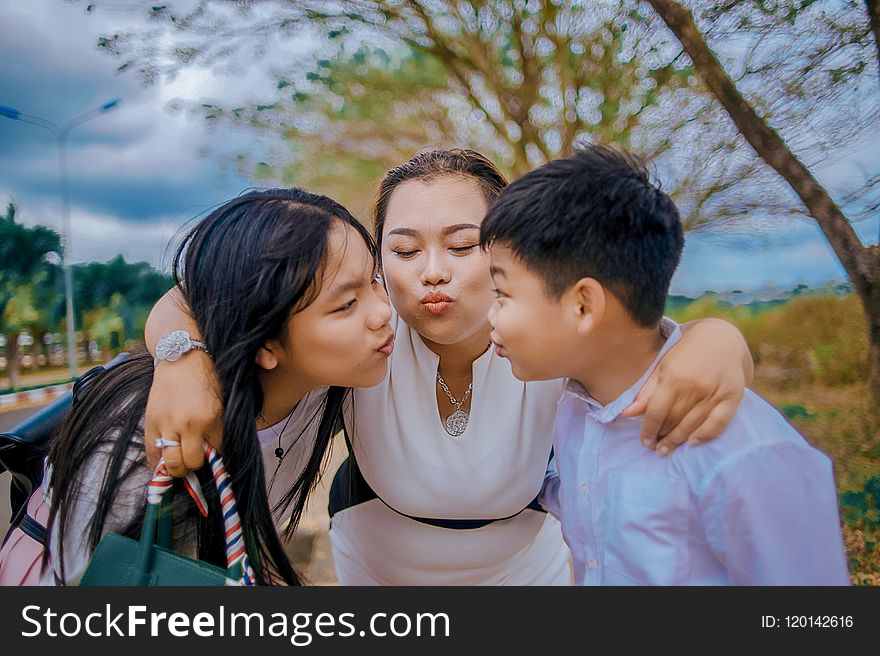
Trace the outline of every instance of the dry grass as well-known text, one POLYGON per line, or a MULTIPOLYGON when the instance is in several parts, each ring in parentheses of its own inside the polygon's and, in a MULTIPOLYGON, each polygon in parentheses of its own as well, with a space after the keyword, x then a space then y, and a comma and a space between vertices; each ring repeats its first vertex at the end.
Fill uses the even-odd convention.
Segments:
POLYGON ((737 325, 744 334, 755 359, 756 369, 753 389, 783 412, 812 445, 824 452, 833 460, 844 525, 844 537, 853 583, 857 585, 880 585, 880 495, 876 492, 880 487, 880 423, 869 409, 867 390, 867 351, 866 322, 858 299, 852 295, 841 299, 834 297, 803 297, 758 313, 748 307, 723 307, 709 299, 702 299, 674 317, 680 321, 706 316, 722 317, 737 325))

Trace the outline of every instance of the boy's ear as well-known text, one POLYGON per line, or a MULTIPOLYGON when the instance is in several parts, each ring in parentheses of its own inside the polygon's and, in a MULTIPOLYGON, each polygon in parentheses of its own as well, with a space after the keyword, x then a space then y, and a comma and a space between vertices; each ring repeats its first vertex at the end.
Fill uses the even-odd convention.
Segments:
POLYGON ((577 331, 582 336, 588 336, 602 321, 606 308, 606 295, 605 290, 601 283, 593 278, 582 278, 575 283, 566 294, 569 298, 569 304, 577 331))
POLYGON ((258 350, 255 359, 256 364, 266 371, 271 370, 277 367, 279 363, 279 357, 281 349, 281 344, 276 340, 269 340, 258 350))

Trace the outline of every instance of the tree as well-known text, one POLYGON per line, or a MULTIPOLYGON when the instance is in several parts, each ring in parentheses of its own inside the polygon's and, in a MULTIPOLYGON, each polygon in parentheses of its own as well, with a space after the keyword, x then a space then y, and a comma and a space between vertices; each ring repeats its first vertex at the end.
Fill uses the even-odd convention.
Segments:
MULTIPOLYGON (((880 410, 880 245, 864 246, 846 215, 809 168, 795 155, 781 136, 742 93, 711 49, 690 11, 675 0, 648 0, 681 43, 707 88, 724 108, 737 128, 759 156, 782 177, 801 200, 811 216, 816 220, 836 255, 844 267, 864 307, 869 331, 869 386, 874 404, 880 410)), ((867 4, 878 49, 877 54, 880 60, 880 34, 877 30, 877 3, 869 0, 867 4)), ((799 3, 791 3, 787 20, 796 19, 799 3)))
POLYGON ((11 201, 7 206, 6 213, 0 219, 0 260, 3 264, 0 270, 0 327, 6 339, 6 355, 11 387, 16 387, 18 382, 19 364, 17 349, 19 335, 27 325, 40 319, 33 302, 34 288, 48 275, 45 270, 53 266, 44 259, 50 252, 61 253, 60 236, 52 230, 43 226, 25 227, 15 221, 16 207, 11 201))
MULTIPOLYGON (((838 200, 817 181, 822 166, 875 135, 880 113, 876 84, 880 62, 880 7, 877 0, 719 0, 712 3, 691 3, 699 8, 703 31, 679 1, 555 2, 550 0, 390 0, 361 2, 227 2, 202 0, 189 12, 179 12, 169 2, 148 9, 156 28, 140 33, 102 36, 98 45, 123 59, 120 69, 136 68, 147 82, 173 74, 182 67, 231 60, 231 53, 251 44, 259 55, 269 38, 310 32, 323 50, 312 68, 299 61, 279 75, 278 92, 284 96, 259 104, 226 110, 207 102, 202 108, 211 121, 228 120, 257 130, 280 131, 291 145, 281 176, 288 182, 322 182, 348 171, 368 172, 355 183, 364 186, 370 173, 402 159, 398 153, 414 145, 467 145, 486 150, 516 175, 563 152, 580 139, 621 144, 653 157, 690 227, 720 218, 749 220, 749 227, 757 230, 778 215, 804 214, 816 218, 865 306, 870 336, 870 389, 880 404, 880 308, 876 248, 861 245, 850 221, 876 215, 880 208, 880 173, 876 169, 855 175, 852 184, 837 192, 838 200), (722 62, 707 46, 710 41, 729 50, 722 62), (340 169, 341 153, 359 166, 340 169), (397 161, 374 165, 385 154, 397 161)), ((265 162, 255 171, 268 176, 278 174, 265 162)))
POLYGON ((123 317, 125 313, 125 300, 122 294, 115 292, 110 298, 108 304, 91 310, 85 313, 83 324, 90 339, 94 339, 102 349, 105 361, 111 359, 111 344, 121 342, 120 337, 125 335, 125 323, 123 317))
POLYGON ((65 308, 65 293, 63 281, 63 267, 53 264, 43 266, 39 278, 31 287, 31 296, 34 307, 37 313, 37 319, 27 327, 34 337, 33 354, 36 360, 41 352, 46 349, 45 335, 52 333, 64 332, 65 308))
POLYGON ((142 335, 145 322, 152 305, 173 285, 170 276, 162 274, 145 262, 129 263, 120 254, 106 263, 93 262, 74 266, 73 275, 78 314, 77 321, 82 328, 87 356, 90 359, 89 343, 94 339, 104 351, 108 351, 114 343, 121 344, 137 335, 142 335))
POLYGON ((869 17, 870 24, 874 37, 877 50, 878 64, 880 66, 880 0, 865 0, 869 17))
MULTIPOLYGON (((10 202, 4 215, 0 216, 0 294, 0 329, 6 338, 7 369, 12 387, 18 387, 20 368, 18 353, 19 336, 24 330, 32 333, 34 340, 32 352, 37 357, 45 333, 57 331, 64 318, 65 307, 61 268, 47 255, 61 252, 60 236, 51 229, 41 226, 28 228, 15 221, 16 207, 10 202)), ((121 255, 105 263, 90 263, 74 265, 73 274, 78 313, 77 322, 83 328, 87 354, 90 337, 96 339, 104 350, 118 347, 127 339, 142 335, 145 322, 152 305, 172 286, 171 276, 158 272, 145 262, 127 263, 121 255)))
MULTIPOLYGON (((233 109, 206 102, 195 108, 214 124, 231 123, 285 139, 268 157, 256 161, 244 156, 237 163, 253 176, 321 190, 361 210, 368 190, 383 171, 427 147, 469 146, 483 151, 514 176, 569 151, 573 143, 586 140, 618 143, 654 158, 691 226, 705 222, 718 213, 746 213, 758 196, 753 185, 736 211, 731 192, 760 171, 753 161, 725 157, 736 131, 719 129, 718 111, 696 87, 697 79, 686 63, 659 51, 648 39, 651 13, 625 1, 557 3, 516 0, 473 1, 403 0, 392 2, 231 2, 205 0, 189 11, 179 11, 170 2, 148 8, 154 27, 140 33, 110 34, 99 38, 98 46, 122 59, 120 70, 136 70, 147 84, 174 74, 183 66, 234 64, 233 53, 251 46, 258 57, 269 39, 309 33, 317 43, 314 61, 294 60, 278 72, 275 97, 233 109)), ((96 12, 102 3, 88 5, 96 12)))

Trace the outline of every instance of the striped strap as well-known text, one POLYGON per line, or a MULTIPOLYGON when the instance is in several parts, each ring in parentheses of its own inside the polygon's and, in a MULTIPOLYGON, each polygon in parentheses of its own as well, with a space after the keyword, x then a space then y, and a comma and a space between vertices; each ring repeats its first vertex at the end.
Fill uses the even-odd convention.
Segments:
POLYGON ((205 444, 205 453, 212 470, 220 499, 223 514, 226 542, 227 568, 231 567, 236 563, 240 563, 242 574, 242 581, 244 585, 254 585, 255 578, 247 556, 246 547, 236 503, 227 472, 219 455, 210 445, 205 444))
MULTIPOLYGON (((227 561, 227 570, 240 563, 241 577, 240 581, 229 581, 235 585, 255 585, 255 576, 249 561, 236 502, 222 459, 215 449, 206 443, 204 446, 206 457, 211 468, 221 504, 224 523, 227 561)), ((165 493, 173 486, 173 479, 168 472, 164 457, 157 466, 147 488, 147 503, 159 505, 165 493)), ((188 477, 184 484, 203 516, 207 514, 201 488, 195 476, 188 477)))

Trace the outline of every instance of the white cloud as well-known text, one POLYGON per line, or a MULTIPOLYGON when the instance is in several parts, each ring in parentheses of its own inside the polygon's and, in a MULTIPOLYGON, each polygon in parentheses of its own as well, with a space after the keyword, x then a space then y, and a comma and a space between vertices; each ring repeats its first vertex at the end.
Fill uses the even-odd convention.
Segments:
POLYGON ((73 262, 94 261, 106 261, 118 254, 123 255, 128 262, 145 261, 162 270, 169 271, 175 248, 183 235, 184 226, 180 221, 160 219, 149 223, 134 224, 120 220, 116 217, 77 211, 71 217, 73 237, 73 262))
MULTIPOLYGON (((95 213, 73 208, 71 212, 71 222, 72 262, 106 261, 120 254, 129 262, 146 261, 158 269, 168 271, 176 248, 184 234, 188 222, 177 219, 157 217, 151 222, 133 223, 108 214, 95 213)), ((62 229, 59 203, 18 204, 16 220, 27 226, 44 225, 61 234, 62 229)), ((0 190, 0 198, 10 196, 0 190)))

